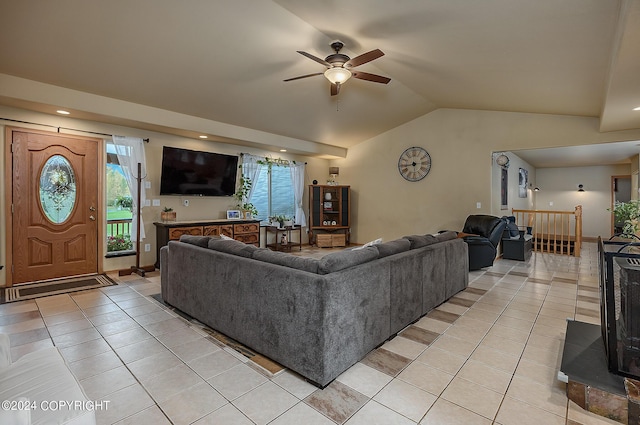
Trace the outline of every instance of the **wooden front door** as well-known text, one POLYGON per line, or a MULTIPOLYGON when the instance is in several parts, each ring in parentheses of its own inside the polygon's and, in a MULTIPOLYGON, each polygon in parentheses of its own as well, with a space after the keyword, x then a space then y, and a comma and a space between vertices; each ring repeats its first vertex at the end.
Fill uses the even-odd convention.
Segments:
POLYGON ((98 199, 98 158, 99 140, 71 136, 11 129, 12 148, 12 227, 12 271, 11 284, 29 282, 69 276, 98 273, 98 248, 97 244, 99 216, 98 199))

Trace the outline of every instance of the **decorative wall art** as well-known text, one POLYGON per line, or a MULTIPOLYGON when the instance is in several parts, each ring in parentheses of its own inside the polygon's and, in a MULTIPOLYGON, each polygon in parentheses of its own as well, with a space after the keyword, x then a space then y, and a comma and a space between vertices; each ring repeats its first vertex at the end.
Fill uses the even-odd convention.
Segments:
POLYGON ((527 169, 519 168, 519 197, 522 198, 527 198, 528 173, 527 169))
POLYGON ((508 169, 502 166, 501 171, 501 210, 508 210, 508 169))

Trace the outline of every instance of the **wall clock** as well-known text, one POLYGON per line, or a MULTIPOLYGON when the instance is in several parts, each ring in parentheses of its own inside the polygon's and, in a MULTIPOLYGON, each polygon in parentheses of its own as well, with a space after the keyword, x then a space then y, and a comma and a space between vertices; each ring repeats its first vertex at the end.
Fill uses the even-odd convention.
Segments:
POLYGON ((401 154, 398 161, 398 169, 400 173, 406 180, 414 182, 423 179, 429 173, 431 166, 431 158, 428 152, 424 148, 418 147, 410 147, 401 154))

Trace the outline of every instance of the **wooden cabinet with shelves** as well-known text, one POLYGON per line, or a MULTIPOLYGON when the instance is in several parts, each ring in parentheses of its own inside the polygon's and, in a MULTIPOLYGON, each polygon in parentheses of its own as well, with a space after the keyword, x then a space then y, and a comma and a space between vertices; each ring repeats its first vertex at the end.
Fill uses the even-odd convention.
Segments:
POLYGON ((226 220, 222 219, 218 220, 179 222, 157 222, 153 224, 156 226, 156 260, 155 267, 159 269, 159 254, 160 248, 166 245, 171 240, 179 240, 181 235, 210 236, 226 235, 244 243, 260 246, 260 224, 259 220, 226 220))
POLYGON ((309 238, 310 244, 315 244, 319 246, 343 246, 349 243, 350 229, 351 224, 350 219, 350 187, 338 185, 312 185, 309 187, 310 199, 309 238), (333 234, 335 233, 344 235, 344 237, 330 238, 337 240, 336 244, 317 244, 316 235, 326 233, 333 234))

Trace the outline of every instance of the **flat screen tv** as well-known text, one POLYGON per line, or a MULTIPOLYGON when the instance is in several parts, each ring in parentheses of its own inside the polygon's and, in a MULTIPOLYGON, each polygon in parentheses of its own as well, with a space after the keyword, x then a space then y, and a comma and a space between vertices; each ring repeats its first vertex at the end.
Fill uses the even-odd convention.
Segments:
POLYGON ((235 191, 238 162, 238 156, 228 155, 216 153, 190 150, 164 146, 163 151, 160 190, 160 195, 222 196, 232 196, 235 191))

